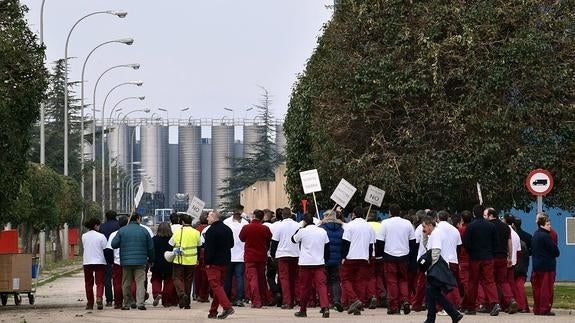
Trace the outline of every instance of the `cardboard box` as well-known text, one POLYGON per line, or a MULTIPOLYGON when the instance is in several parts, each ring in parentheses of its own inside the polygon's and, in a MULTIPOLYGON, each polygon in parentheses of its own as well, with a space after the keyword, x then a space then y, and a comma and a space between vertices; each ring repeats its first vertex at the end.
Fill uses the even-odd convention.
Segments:
POLYGON ((0 292, 7 292, 30 291, 32 286, 32 254, 0 254, 0 292))

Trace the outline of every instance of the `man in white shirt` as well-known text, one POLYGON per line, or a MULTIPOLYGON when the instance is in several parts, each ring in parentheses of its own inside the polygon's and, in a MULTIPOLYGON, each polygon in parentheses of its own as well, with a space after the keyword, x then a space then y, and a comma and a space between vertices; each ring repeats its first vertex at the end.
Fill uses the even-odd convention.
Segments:
MULTIPOLYGON (((437 216, 438 222, 436 228, 440 230, 442 239, 441 240, 442 245, 441 248, 441 255, 448 264, 455 278, 459 277, 458 247, 459 249, 462 244, 461 236, 458 230, 448 222, 450 216, 447 211, 442 210, 438 212, 437 216)), ((447 298, 454 306, 459 307, 461 300, 459 290, 457 286, 446 295, 447 298)))
MULTIPOLYGON (((414 311, 418 312, 423 310, 423 303, 425 295, 426 283, 426 278, 424 270, 418 269, 417 274, 415 286, 415 291, 410 300, 411 306, 414 311)), ((426 246, 423 241, 423 225, 420 223, 414 231, 415 241, 418 247, 417 258, 418 260, 426 251, 426 246)), ((418 210, 416 213, 416 217, 421 220, 426 214, 426 210, 418 210)))
POLYGON ((370 224, 366 223, 364 209, 360 206, 353 208, 352 217, 352 221, 347 224, 343 227, 344 231, 342 238, 342 254, 341 281, 342 291, 346 296, 349 302, 348 314, 352 314, 359 315, 365 301, 367 302, 367 284, 370 278, 369 276, 370 270, 369 259, 372 254, 375 242, 375 234, 370 224))
POLYGON ((313 215, 308 213, 304 215, 304 220, 305 226, 296 232, 291 239, 294 244, 299 244, 300 248, 300 255, 298 260, 299 268, 299 284, 301 289, 300 310, 294 314, 297 317, 307 317, 307 306, 309 298, 312 293, 312 286, 315 286, 319 298, 322 316, 324 318, 329 318, 329 302, 327 290, 327 285, 324 267, 326 258, 329 258, 329 239, 326 231, 318 227, 313 224, 313 215))
MULTIPOLYGON (((515 265, 516 267, 519 252, 522 251, 521 244, 521 240, 518 234, 515 230, 512 225, 514 222, 514 217, 507 213, 504 217, 505 223, 510 227, 511 233, 511 244, 512 248, 511 255, 511 266, 507 268, 507 278, 511 287, 514 297, 516 300, 523 296, 524 290, 522 294, 518 289, 518 287, 515 281, 515 265)), ((508 310, 508 314, 515 314, 516 311, 512 311, 508 310)))
POLYGON ((85 226, 89 231, 83 234, 81 238, 84 249, 83 256, 83 264, 85 285, 85 289, 87 301, 86 310, 92 310, 94 305, 94 283, 96 286, 96 302, 98 310, 102 310, 103 306, 104 280, 106 264, 106 260, 103 252, 107 243, 105 236, 99 232, 101 221, 97 218, 91 218, 85 222, 85 226))
POLYGON ((383 254, 385 277, 389 301, 387 313, 391 315, 400 314, 400 305, 405 314, 409 314, 411 310, 409 302, 408 287, 408 266, 410 250, 416 248, 414 229, 411 222, 400 217, 400 207, 396 204, 392 204, 389 208, 390 217, 382 221, 380 231, 377 237, 377 245, 376 255, 383 254))
POLYGON ((296 289, 296 284, 298 265, 299 251, 299 245, 292 242, 291 238, 300 227, 299 223, 295 221, 295 217, 292 213, 290 209, 286 207, 282 211, 281 215, 283 219, 272 231, 272 238, 270 250, 272 259, 276 259, 278 264, 279 278, 282 291, 282 309, 289 309, 293 308, 297 296, 296 289))
POLYGON ((182 225, 180 223, 180 217, 178 213, 173 213, 170 215, 171 229, 172 233, 174 233, 178 230, 181 229, 182 225))
POLYGON ((235 276, 236 280, 236 298, 232 305, 234 306, 243 307, 244 293, 245 289, 244 284, 244 274, 245 270, 244 259, 244 243, 239 238, 239 234, 244 226, 248 224, 248 221, 244 219, 242 215, 244 208, 242 205, 237 205, 233 211, 233 215, 222 222, 227 225, 232 231, 234 239, 234 245, 231 251, 231 263, 226 274, 226 278, 224 284, 224 289, 229 299, 231 299, 231 294, 233 277, 235 276))

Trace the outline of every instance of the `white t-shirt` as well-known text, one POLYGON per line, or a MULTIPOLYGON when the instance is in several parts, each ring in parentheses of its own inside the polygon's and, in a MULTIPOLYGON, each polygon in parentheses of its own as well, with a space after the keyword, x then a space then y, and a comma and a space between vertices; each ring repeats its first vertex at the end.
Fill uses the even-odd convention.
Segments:
POLYGON ((233 215, 222 222, 227 225, 232 231, 234 239, 234 245, 231 251, 231 262, 244 262, 244 249, 245 243, 240 240, 239 237, 240 232, 243 227, 249 223, 246 220, 242 218, 240 222, 233 220, 233 215))
POLYGON ((519 236, 511 226, 510 225, 511 232, 512 248, 512 252, 511 257, 512 265, 515 266, 517 262, 517 252, 521 251, 521 241, 519 236))
POLYGON ((350 247, 346 259, 354 259, 369 260, 369 245, 375 243, 375 234, 370 224, 366 222, 366 220, 362 218, 357 218, 345 225, 342 239, 350 241, 350 247))
POLYGON ((324 252, 325 244, 329 243, 329 239, 326 231, 325 230, 314 225, 307 225, 306 227, 299 230, 293 237, 294 241, 300 244, 300 253, 298 263, 300 266, 311 265, 325 265, 324 252))
POLYGON ((384 241, 385 245, 384 252, 389 255, 396 257, 401 257, 409 254, 409 240, 415 240, 414 230, 411 222, 398 216, 397 216, 382 220, 382 223, 379 234, 376 235, 377 240, 384 241))
POLYGON ((211 226, 212 225, 209 225, 205 227, 201 232, 200 237, 200 241, 201 245, 204 245, 205 241, 205 236, 204 236, 207 231, 211 226))
POLYGON ((429 236, 427 242, 427 250, 436 249, 441 249, 443 245, 442 241, 444 237, 443 238, 443 233, 436 225, 436 227, 429 236))
POLYGON ((417 258, 418 260, 426 251, 426 246, 424 245, 423 238, 423 228, 422 224, 419 224, 417 228, 415 229, 414 234, 416 243, 418 243, 419 244, 417 258))
POLYGON ((99 232, 94 230, 90 230, 82 235, 83 255, 83 265, 98 265, 102 264, 105 265, 106 263, 103 250, 106 248, 107 241, 104 235, 99 232))
POLYGON ((182 225, 180 224, 171 224, 171 229, 173 235, 177 230, 178 230, 182 228, 182 225))
POLYGON ((300 224, 296 222, 290 218, 281 221, 278 226, 276 226, 272 232, 272 240, 277 241, 278 245, 276 253, 276 258, 287 257, 299 257, 300 252, 298 244, 292 243, 291 238, 300 227, 300 224))
POLYGON ((114 264, 119 265, 121 265, 120 260, 120 248, 114 249, 111 247, 111 243, 113 239, 117 234, 118 231, 115 231, 110 234, 110 235, 106 245, 106 249, 113 249, 114 259, 114 264))
POLYGON ((457 247, 462 244, 461 236, 458 230, 452 225, 445 221, 441 221, 436 225, 436 229, 439 229, 441 232, 442 240, 441 255, 446 262, 458 264, 457 247))
POLYGON ((140 224, 140 226, 141 226, 147 230, 151 238, 152 237, 153 239, 154 235, 153 232, 150 227, 146 226, 147 225, 140 224))

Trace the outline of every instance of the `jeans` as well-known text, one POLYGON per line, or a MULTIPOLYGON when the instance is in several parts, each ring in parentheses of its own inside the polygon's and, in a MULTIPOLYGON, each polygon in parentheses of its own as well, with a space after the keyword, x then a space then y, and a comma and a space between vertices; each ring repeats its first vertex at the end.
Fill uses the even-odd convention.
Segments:
POLYGON ((113 292, 112 281, 112 264, 108 264, 106 265, 104 281, 106 303, 112 303, 114 298, 113 292))
POLYGON ((327 266, 325 267, 327 275, 327 283, 329 290, 331 293, 331 298, 333 303, 341 303, 341 297, 340 274, 340 265, 334 265, 332 266, 327 266))
POLYGON ((231 299, 232 282, 234 275, 236 279, 236 300, 242 300, 245 298, 244 293, 245 289, 244 284, 244 274, 245 266, 243 262, 232 262, 229 266, 225 276, 224 289, 228 298, 231 299))

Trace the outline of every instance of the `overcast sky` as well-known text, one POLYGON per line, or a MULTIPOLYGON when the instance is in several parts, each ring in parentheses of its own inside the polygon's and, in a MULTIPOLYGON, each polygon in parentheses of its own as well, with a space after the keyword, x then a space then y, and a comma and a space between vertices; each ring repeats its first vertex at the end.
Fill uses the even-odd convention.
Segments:
MULTIPOLYGON (((70 81, 80 80, 83 61, 90 51, 103 42, 128 37, 136 39, 132 46, 113 43, 101 47, 91 56, 86 68, 86 97, 91 103, 94 84, 99 75, 109 67, 121 64, 140 63, 142 67, 138 72, 128 69, 116 69, 106 74, 98 86, 96 101, 101 104, 106 94, 114 85, 133 80, 144 80, 143 87, 123 86, 114 91, 107 104, 108 109, 125 97, 146 95, 144 103, 133 100, 126 101, 119 106, 126 110, 148 107, 165 118, 166 114, 156 108, 169 109, 169 118, 219 118, 232 115, 226 108, 234 109, 234 118, 255 117, 255 111, 244 111, 258 102, 262 92, 258 85, 265 86, 273 97, 272 110, 274 116, 281 119, 285 117, 292 87, 298 73, 302 72, 322 32, 322 27, 332 16, 332 0, 134 0, 46 0, 44 12, 44 41, 47 47, 47 62, 51 68, 55 60, 64 57, 65 40, 69 30, 80 17, 96 11, 113 10, 125 10, 129 14, 124 20, 111 15, 96 15, 83 20, 71 34, 67 56, 78 58, 71 60, 70 81), (188 107, 189 111, 179 111, 188 107)), ((41 0, 21 0, 30 10, 27 16, 31 30, 39 33, 41 0)), ((135 117, 145 115, 134 113, 135 117)))

